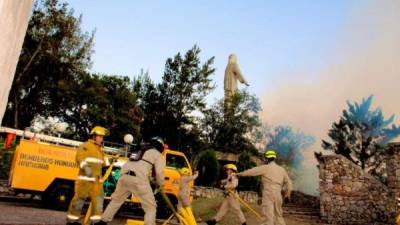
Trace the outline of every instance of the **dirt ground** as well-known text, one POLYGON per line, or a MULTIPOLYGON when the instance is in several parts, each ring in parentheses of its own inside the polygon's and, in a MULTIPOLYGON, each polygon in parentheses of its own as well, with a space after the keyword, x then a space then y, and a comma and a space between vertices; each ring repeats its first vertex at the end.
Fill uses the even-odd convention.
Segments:
MULTIPOLYGON (((52 224, 57 225, 66 223, 65 217, 67 212, 63 212, 41 208, 39 204, 15 202, 0 202, 0 224, 9 224, 7 225, 16 224, 27 224, 32 225, 43 224, 52 224)), ((193 209, 196 217, 204 221, 214 216, 221 202, 221 199, 198 199, 193 202, 193 209)), ((223 220, 218 225, 236 225, 240 223, 235 215, 227 214, 223 220)), ((248 225, 258 225, 262 223, 258 219, 247 210, 243 209, 246 217, 248 225)), ((116 225, 125 224, 127 218, 125 217, 117 216, 111 224, 112 225, 116 225)), ((286 218, 287 225, 308 225, 310 224, 303 223, 286 218)))
MULTIPOLYGON (((213 217, 216 213, 221 203, 222 199, 217 198, 215 199, 198 199, 193 202, 193 210, 196 215, 196 217, 200 217, 204 221, 209 219, 213 217)), ((218 223, 218 225, 240 225, 238 217, 232 213, 228 212, 223 219, 223 220, 218 223)), ((258 225, 262 223, 254 214, 242 207, 244 213, 247 220, 247 225, 258 225)), ((286 225, 310 225, 310 224, 290 219, 291 218, 285 218, 286 225)), ((250 205, 259 212, 262 210, 256 205, 250 205)))

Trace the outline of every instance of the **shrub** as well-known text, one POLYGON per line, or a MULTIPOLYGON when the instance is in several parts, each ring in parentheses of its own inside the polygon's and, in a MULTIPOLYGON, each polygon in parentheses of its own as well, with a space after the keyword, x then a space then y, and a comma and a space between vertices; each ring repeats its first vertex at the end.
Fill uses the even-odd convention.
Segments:
POLYGON ((199 172, 199 176, 196 182, 197 185, 206 186, 214 186, 219 176, 220 165, 216 157, 216 154, 214 150, 205 150, 199 157, 199 159, 196 167, 199 172))
MULTIPOLYGON (((258 191, 260 183, 260 178, 258 177, 241 177, 239 181, 239 185, 238 188, 239 190, 254 191, 258 191)), ((237 165, 239 172, 243 171, 254 167, 258 165, 251 159, 251 154, 247 151, 243 151, 239 156, 239 160, 237 165)))

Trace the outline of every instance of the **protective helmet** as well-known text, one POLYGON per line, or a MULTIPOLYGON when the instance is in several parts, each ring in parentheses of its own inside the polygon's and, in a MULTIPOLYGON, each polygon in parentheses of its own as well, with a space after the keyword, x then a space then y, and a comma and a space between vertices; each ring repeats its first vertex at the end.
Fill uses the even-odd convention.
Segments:
POLYGON ((181 175, 190 175, 190 171, 189 168, 185 167, 184 167, 180 169, 179 172, 181 175))
POLYGON ((232 164, 227 164, 223 167, 226 169, 230 169, 236 172, 237 172, 237 168, 236 165, 232 164))
POLYGON ((109 135, 109 131, 105 128, 100 126, 96 126, 91 130, 90 135, 108 136, 109 135))
POLYGON ((271 158, 275 159, 277 158, 277 154, 275 150, 269 149, 265 152, 265 158, 269 159, 273 159, 271 158))
POLYGON ((164 149, 164 144, 165 144, 162 138, 161 138, 157 136, 158 137, 152 137, 150 140, 150 144, 159 151, 162 152, 164 149))

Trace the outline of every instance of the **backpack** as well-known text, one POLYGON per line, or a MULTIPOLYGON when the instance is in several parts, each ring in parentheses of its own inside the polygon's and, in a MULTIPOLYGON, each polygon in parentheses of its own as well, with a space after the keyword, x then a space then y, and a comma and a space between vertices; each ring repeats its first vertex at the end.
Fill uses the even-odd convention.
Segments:
POLYGON ((132 161, 140 161, 142 158, 146 150, 140 149, 139 150, 135 150, 130 153, 129 160, 132 161))
POLYGON ((132 150, 129 156, 129 161, 138 161, 142 160, 147 162, 152 165, 153 164, 148 161, 144 159, 143 160, 143 156, 147 150, 154 148, 151 146, 146 145, 141 148, 132 150))

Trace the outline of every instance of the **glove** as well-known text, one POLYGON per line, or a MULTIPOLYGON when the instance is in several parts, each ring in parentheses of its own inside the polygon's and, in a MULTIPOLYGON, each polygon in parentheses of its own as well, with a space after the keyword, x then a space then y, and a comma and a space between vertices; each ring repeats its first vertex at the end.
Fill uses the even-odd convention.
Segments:
POLYGON ((399 225, 400 225, 400 213, 398 216, 397 214, 396 220, 396 224, 399 225))
POLYGON ((163 186, 158 186, 158 184, 154 190, 154 193, 152 194, 156 195, 158 193, 162 193, 163 191, 163 186))
POLYGON ((114 157, 114 155, 110 157, 109 160, 110 164, 114 163, 118 161, 119 157, 120 156, 116 155, 114 157))
POLYGON ((290 202, 291 200, 291 192, 286 192, 284 196, 284 198, 287 198, 290 202))
POLYGON ((90 177, 92 177, 93 173, 92 175, 92 171, 90 167, 89 166, 85 166, 84 168, 83 166, 83 169, 85 176, 90 177))

